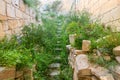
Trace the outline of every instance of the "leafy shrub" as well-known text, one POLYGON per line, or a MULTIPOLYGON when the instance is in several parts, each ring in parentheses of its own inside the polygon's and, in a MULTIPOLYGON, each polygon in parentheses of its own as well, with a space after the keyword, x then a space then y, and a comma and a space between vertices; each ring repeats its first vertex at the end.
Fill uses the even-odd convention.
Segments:
POLYGON ((66 30, 68 34, 73 34, 78 33, 79 29, 78 23, 74 22, 70 22, 72 23, 69 23, 66 30))
POLYGON ((97 43, 98 46, 97 46, 100 51, 104 54, 107 53, 109 55, 111 55, 111 57, 115 55, 112 53, 113 48, 120 45, 120 33, 113 33, 109 34, 109 35, 99 39, 99 41, 97 43))

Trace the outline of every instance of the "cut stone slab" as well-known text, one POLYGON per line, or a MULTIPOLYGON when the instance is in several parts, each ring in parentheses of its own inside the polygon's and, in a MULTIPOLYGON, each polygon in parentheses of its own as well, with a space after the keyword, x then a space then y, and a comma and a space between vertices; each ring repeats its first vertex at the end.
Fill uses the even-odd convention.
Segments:
POLYGON ((82 50, 85 51, 89 51, 90 49, 91 41, 89 40, 83 40, 82 43, 82 50))
POLYGON ((120 56, 116 56, 115 58, 120 65, 120 56))
POLYGON ((89 64, 87 55, 83 54, 81 54, 77 56, 76 57, 75 61, 76 59, 76 65, 78 72, 80 70, 89 68, 90 65, 89 64))
POLYGON ((52 65, 51 63, 49 67, 52 68, 60 68, 60 63, 52 63, 52 65))
POLYGON ((55 48, 56 51, 61 51, 63 49, 61 48, 55 48))
POLYGON ((55 57, 55 59, 60 60, 61 58, 62 57, 59 56, 55 57))
POLYGON ((87 53, 85 51, 81 50, 75 50, 75 55, 83 54, 87 53))
POLYGON ((91 69, 81 69, 83 70, 79 70, 78 73, 78 77, 85 76, 92 76, 91 69))
POLYGON ((113 51, 114 55, 119 56, 120 56, 120 46, 116 46, 118 47, 113 48, 113 51))
POLYGON ((50 74, 50 76, 56 76, 60 75, 60 71, 58 70, 53 70, 50 74))

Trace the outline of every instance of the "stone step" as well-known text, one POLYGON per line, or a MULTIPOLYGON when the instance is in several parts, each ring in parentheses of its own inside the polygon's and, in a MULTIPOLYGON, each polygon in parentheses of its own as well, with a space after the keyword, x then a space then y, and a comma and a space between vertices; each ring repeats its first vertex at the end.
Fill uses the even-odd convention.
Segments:
POLYGON ((55 51, 62 51, 62 48, 55 48, 55 51))
POLYGON ((62 58, 60 56, 56 56, 55 59, 60 60, 62 58))
POLYGON ((57 41, 57 45, 58 44, 62 41, 57 41))
POLYGON ((53 63, 49 65, 49 68, 60 68, 60 63, 53 63))
POLYGON ((51 77, 60 75, 60 71, 58 70, 52 70, 50 74, 51 77))

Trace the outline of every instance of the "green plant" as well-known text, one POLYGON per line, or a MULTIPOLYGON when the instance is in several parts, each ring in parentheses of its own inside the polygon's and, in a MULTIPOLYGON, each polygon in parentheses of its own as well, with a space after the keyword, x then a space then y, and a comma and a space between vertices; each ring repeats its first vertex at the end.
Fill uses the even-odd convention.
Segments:
POLYGON ((69 23, 66 30, 68 34, 74 34, 79 32, 79 26, 77 22, 73 22, 69 23))
POLYGON ((53 57, 50 52, 49 54, 46 53, 38 53, 40 54, 36 54, 36 62, 37 60, 36 64, 37 63, 36 67, 37 71, 34 76, 36 77, 34 78, 38 80, 39 79, 43 79, 43 80, 48 78, 48 67, 53 61, 53 57), (38 74, 39 74, 39 75, 38 76, 38 74))
POLYGON ((40 0, 23 0, 25 4, 26 4, 30 7, 36 7, 38 5, 39 1, 40 0))

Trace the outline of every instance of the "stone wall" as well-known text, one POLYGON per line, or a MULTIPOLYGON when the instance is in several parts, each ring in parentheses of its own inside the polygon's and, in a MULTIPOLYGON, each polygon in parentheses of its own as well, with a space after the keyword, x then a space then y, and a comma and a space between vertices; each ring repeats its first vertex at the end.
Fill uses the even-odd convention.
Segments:
POLYGON ((101 21, 101 23, 103 23, 107 25, 111 25, 111 27, 113 27, 117 29, 118 30, 120 30, 120 22, 119 24, 120 20, 120 0, 77 0, 76 9, 80 11, 84 9, 85 9, 91 13, 92 14, 92 18, 93 20, 97 20, 97 19, 101 21))
POLYGON ((23 0, 0 0, 0 38, 2 38, 6 35, 9 36, 13 34, 19 34, 22 28, 22 26, 26 24, 26 25, 32 22, 35 22, 35 14, 34 10, 30 8, 26 5, 24 4, 23 0))
POLYGON ((92 17, 92 18, 94 21, 98 20, 102 23, 106 25, 111 25, 111 27, 113 27, 117 29, 119 32, 120 30, 120 22, 119 24, 120 20, 120 0, 67 0, 63 1, 63 10, 71 10, 72 7, 72 10, 81 11, 85 9, 86 10, 91 13, 92 17))

